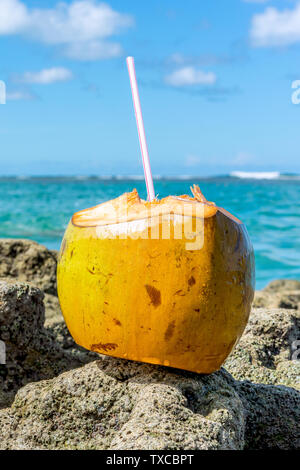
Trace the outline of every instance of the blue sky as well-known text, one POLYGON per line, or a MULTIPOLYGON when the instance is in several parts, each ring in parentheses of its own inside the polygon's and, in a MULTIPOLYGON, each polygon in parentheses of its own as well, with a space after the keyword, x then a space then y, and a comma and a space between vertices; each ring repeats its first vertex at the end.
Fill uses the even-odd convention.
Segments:
POLYGON ((300 162, 298 145, 300 106, 292 103, 292 82, 300 78, 300 0, 187 0, 152 0, 148 2, 137 0, 113 0, 105 3, 91 0, 59 2, 55 0, 0 0, 0 80, 5 81, 7 90, 6 105, 0 105, 0 173, 23 175, 67 174, 126 175, 142 173, 138 141, 125 59, 128 54, 134 56, 153 174, 174 175, 206 175, 227 173, 234 170, 300 172, 300 162))

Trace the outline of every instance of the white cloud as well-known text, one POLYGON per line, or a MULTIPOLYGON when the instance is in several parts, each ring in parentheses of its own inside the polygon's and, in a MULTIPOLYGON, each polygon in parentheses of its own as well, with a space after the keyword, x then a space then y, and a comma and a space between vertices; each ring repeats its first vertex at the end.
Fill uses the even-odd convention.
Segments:
POLYGON ((169 85, 176 87, 195 85, 201 84, 202 85, 210 85, 216 83, 216 75, 212 72, 204 72, 201 70, 197 70, 195 67, 189 66, 183 67, 176 70, 170 74, 165 77, 165 82, 169 85))
POLYGON ((263 13, 254 15, 252 19, 252 22, 250 34, 253 45, 257 47, 266 46, 286 46, 300 41, 300 2, 292 9, 287 9, 279 11, 275 8, 268 7, 263 13))
POLYGON ((29 20, 27 7, 22 3, 18 0, 1 0, 0 5, 0 34, 14 34, 19 32, 27 27, 29 20))
POLYGON ((35 96, 28 92, 24 91, 15 91, 11 92, 7 92, 6 94, 6 97, 7 101, 12 101, 27 100, 31 100, 35 99, 35 96))
POLYGON ((40 8, 30 9, 20 0, 0 0, 0 35, 19 34, 41 42, 48 45, 61 46, 65 55, 74 59, 91 60, 119 55, 122 47, 117 43, 111 43, 106 39, 133 25, 134 21, 132 16, 115 11, 108 4, 92 0, 76 0, 69 4, 65 3, 58 3, 53 9, 40 8))
POLYGON ((72 72, 66 68, 60 67, 55 67, 46 69, 36 72, 25 72, 22 77, 20 77, 19 81, 24 83, 31 84, 50 84, 56 82, 67 81, 73 78, 72 72))

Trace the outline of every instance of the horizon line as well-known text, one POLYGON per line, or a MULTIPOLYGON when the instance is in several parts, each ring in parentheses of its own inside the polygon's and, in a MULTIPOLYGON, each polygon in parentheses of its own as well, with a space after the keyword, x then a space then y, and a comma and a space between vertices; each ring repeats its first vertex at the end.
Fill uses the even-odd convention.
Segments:
MULTIPOLYGON (((161 180, 196 180, 225 178, 236 179, 274 180, 295 179, 300 179, 300 173, 273 171, 244 171, 236 170, 228 173, 220 174, 196 175, 187 174, 185 175, 153 175, 153 179, 158 181, 161 180)), ((0 179, 12 179, 22 181, 33 179, 74 179, 78 181, 90 180, 109 181, 107 180, 122 181, 144 181, 145 179, 143 174, 128 175, 110 174, 112 175, 82 174, 18 174, 0 174, 0 179)))

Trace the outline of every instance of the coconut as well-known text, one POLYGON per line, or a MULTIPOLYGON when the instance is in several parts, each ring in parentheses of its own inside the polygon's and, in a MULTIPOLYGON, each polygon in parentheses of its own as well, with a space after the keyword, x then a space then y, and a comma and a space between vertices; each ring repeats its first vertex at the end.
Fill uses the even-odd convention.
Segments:
POLYGON ((254 260, 253 249, 246 229, 242 222, 225 210, 206 200, 198 187, 194 186, 192 190, 193 196, 171 196, 150 202, 141 200, 136 190, 124 194, 118 198, 74 214, 67 228, 61 247, 58 268, 58 293, 62 311, 69 330, 77 344, 92 351, 117 357, 173 367, 201 373, 210 373, 219 369, 241 336, 247 323, 254 294, 254 260))

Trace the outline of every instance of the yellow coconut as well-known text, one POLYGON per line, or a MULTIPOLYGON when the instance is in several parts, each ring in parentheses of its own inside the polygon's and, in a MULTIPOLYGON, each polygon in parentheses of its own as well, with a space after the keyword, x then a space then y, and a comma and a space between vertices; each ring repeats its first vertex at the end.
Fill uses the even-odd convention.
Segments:
POLYGON ((163 365, 203 373, 210 373, 219 369, 239 339, 247 323, 254 291, 254 263, 253 250, 245 226, 236 218, 223 209, 205 200, 198 187, 193 187, 193 196, 168 197, 150 202, 142 201, 135 190, 116 199, 79 212, 73 215, 63 239, 58 266, 58 291, 61 308, 68 327, 76 343, 90 350, 117 357, 163 365))

